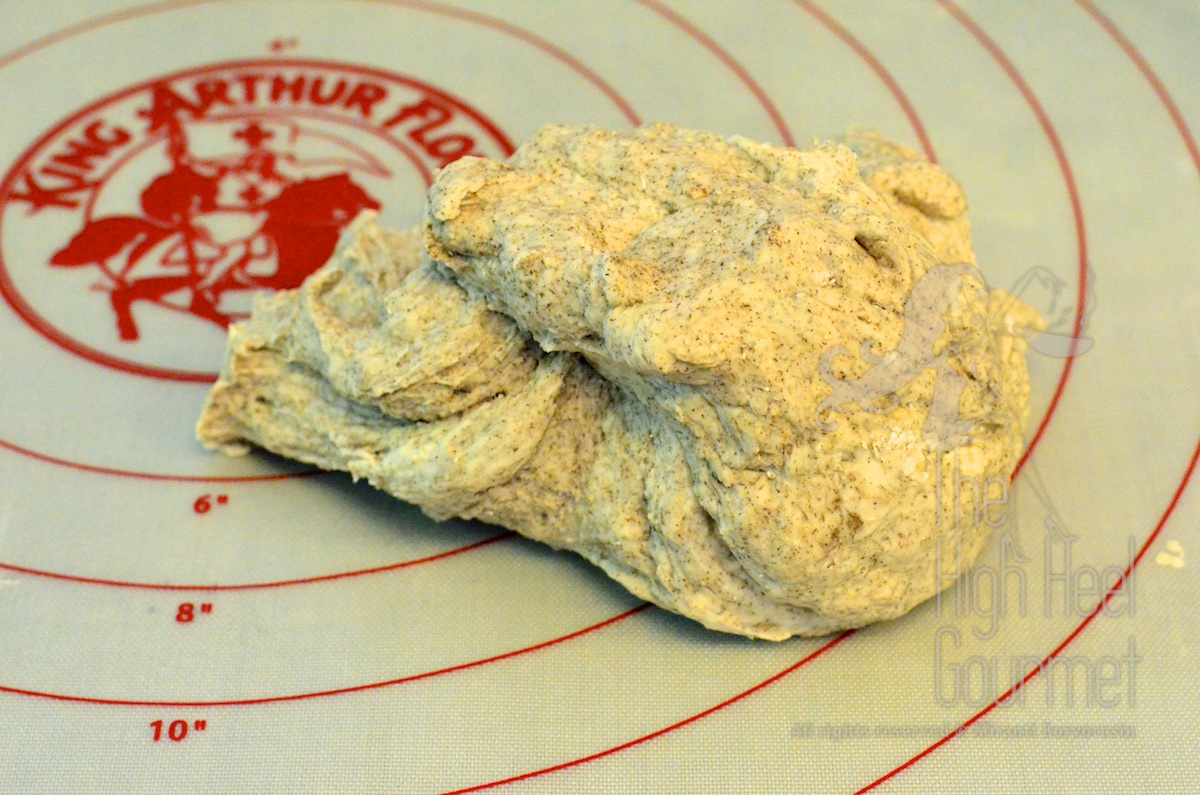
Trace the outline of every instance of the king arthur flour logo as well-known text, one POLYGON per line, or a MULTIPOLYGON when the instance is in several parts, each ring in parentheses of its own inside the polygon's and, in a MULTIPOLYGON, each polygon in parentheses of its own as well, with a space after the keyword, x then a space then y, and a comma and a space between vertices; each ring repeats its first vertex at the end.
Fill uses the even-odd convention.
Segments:
POLYGON ((466 154, 502 158, 512 152, 511 142, 476 111, 442 91, 405 77, 345 64, 274 60, 226 63, 148 81, 98 101, 46 133, 11 169, 0 188, 0 286, 6 299, 32 327, 67 350, 103 364, 144 375, 202 381, 219 353, 227 323, 246 317, 254 291, 293 288, 330 257, 341 232, 362 209, 418 208, 436 170, 466 154))

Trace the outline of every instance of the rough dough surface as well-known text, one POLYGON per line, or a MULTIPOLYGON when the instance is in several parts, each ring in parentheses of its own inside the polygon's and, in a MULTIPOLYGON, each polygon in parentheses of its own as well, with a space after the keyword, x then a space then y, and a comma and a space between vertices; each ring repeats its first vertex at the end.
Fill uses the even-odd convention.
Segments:
POLYGON ((913 152, 866 133, 799 151, 656 124, 630 133, 548 125, 504 163, 466 157, 442 170, 428 195, 425 228, 397 235, 361 217, 331 261, 298 288, 260 300, 250 321, 231 329, 226 366, 208 398, 197 432, 207 446, 235 454, 255 445, 326 468, 347 471, 439 518, 458 516, 499 524, 534 539, 583 554, 636 595, 716 629, 768 639, 823 634, 901 615, 932 595, 982 548, 989 529, 964 488, 956 505, 950 477, 1007 481, 1020 455, 1028 398, 1024 340, 1014 330, 1038 325, 1036 315, 1000 290, 990 291, 974 271, 963 193, 945 172, 913 152))

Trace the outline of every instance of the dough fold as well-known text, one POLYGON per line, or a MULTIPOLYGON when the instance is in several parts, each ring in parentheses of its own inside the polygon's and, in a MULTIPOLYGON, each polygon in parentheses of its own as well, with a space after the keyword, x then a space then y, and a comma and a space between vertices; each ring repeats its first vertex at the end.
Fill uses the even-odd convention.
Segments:
POLYGON ((628 133, 548 125, 504 163, 465 157, 441 171, 429 193, 424 228, 397 235, 365 215, 355 223, 332 260, 297 289, 259 300, 250 320, 231 329, 226 366, 207 400, 197 431, 205 446, 235 454, 255 446, 362 478, 439 519, 456 516, 491 522, 590 559, 636 595, 718 630, 769 639, 823 634, 899 616, 933 595, 978 554, 990 530, 967 489, 955 505, 951 477, 1007 482, 1020 456, 1029 389, 1020 328, 1038 328, 1037 314, 1000 290, 989 290, 975 268, 963 192, 943 170, 910 150, 865 132, 800 151, 655 124, 628 133))

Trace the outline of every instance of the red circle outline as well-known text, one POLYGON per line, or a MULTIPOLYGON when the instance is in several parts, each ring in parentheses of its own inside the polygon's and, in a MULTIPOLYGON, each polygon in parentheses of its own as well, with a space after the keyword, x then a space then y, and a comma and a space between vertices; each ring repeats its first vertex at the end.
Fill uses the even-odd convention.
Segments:
POLYGON ((751 93, 765 110, 779 134, 784 145, 790 147, 795 145, 795 138, 775 105, 759 84, 744 66, 710 36, 681 15, 656 0, 633 0, 657 14, 698 42, 732 72, 751 93))
POLYGON ((297 472, 277 473, 264 475, 228 476, 179 475, 166 473, 152 473, 122 470, 106 467, 75 462, 41 453, 0 439, 0 448, 19 455, 44 463, 78 471, 109 476, 164 482, 210 484, 237 483, 256 483, 332 474, 332 471, 310 469, 297 472))
MULTIPOLYGON (((1087 253, 1081 204, 1065 153, 1049 119, 1021 76, 986 33, 948 0, 937 1, 965 26, 1000 64, 1026 99, 1055 150, 1070 194, 1080 246, 1080 279, 1075 328, 1076 337, 1081 332, 1087 284, 1087 253)), ((663 735, 708 715, 785 677, 804 664, 854 634, 851 630, 839 636, 817 652, 739 696, 716 705, 692 717, 636 739, 585 757, 503 779, 448 792, 442 795, 459 795, 487 790, 566 769, 608 756, 663 735)), ((1200 460, 1200 444, 1198 444, 1175 494, 1155 527, 1122 577, 1105 595, 1095 608, 1051 654, 1044 663, 1061 653, 1110 601, 1152 544, 1177 506, 1200 460)), ((952 732, 904 764, 855 793, 859 795, 873 789, 917 762, 951 740, 995 707, 993 703, 952 732)), ((1056 410, 1070 373, 1069 357, 1047 413, 1018 465, 1018 473, 1042 436, 1056 410)), ((1173 102, 1164 102, 1200 172, 1200 153, 1173 102)), ((1126 51, 1136 51, 1107 18, 1083 0, 1076 1, 1102 24, 1126 51)), ((1167 93, 1142 58, 1130 57, 1148 78, 1161 100, 1167 93)), ((1036 674, 1036 669, 1021 681, 1022 685, 1036 674)), ((997 701, 1010 697, 1018 685, 997 701)))
MULTIPOLYGON (((492 29, 513 37, 548 55, 581 75, 611 101, 633 125, 640 125, 642 121, 626 100, 595 72, 564 50, 524 29, 477 12, 443 6, 424 0, 355 0, 404 7, 456 19, 492 29)), ((39 38, 0 57, 0 70, 29 55, 77 35, 133 19, 216 2, 221 0, 165 0, 142 7, 115 12, 77 23, 39 38)), ((196 482, 235 482, 228 478, 209 479, 197 476, 161 476, 157 474, 82 464, 35 451, 0 440, 0 445, 12 452, 29 456, 48 463, 116 476, 196 482)), ((236 482, 280 479, 279 476, 245 476, 236 482)), ((447 92, 441 92, 463 107, 470 107, 447 92)), ((286 59, 266 59, 270 63, 282 62, 286 59)), ((211 381, 210 377, 196 379, 201 382, 211 381)), ((506 142, 507 137, 495 130, 506 142)))
POLYGON ((529 646, 469 662, 389 680, 316 692, 237 700, 215 701, 168 701, 109 699, 46 693, 0 685, 0 693, 33 697, 55 701, 111 706, 146 707, 223 707, 246 706, 298 701, 368 691, 422 680, 470 669, 521 656, 561 644, 611 626, 652 607, 650 603, 642 603, 628 610, 573 632, 529 646))
POLYGON ((655 739, 700 720, 748 697, 784 678, 818 658, 854 634, 853 630, 837 636, 803 658, 750 688, 698 713, 635 739, 590 755, 542 769, 528 772, 500 780, 446 792, 441 795, 463 795, 503 786, 585 764, 620 752, 655 739))
MULTIPOLYGON (((360 2, 410 7, 415 10, 460 20, 492 29, 513 37, 543 52, 577 72, 614 103, 624 116, 635 126, 642 124, 640 118, 625 99, 596 73, 573 56, 550 42, 522 28, 478 12, 446 6, 427 0, 354 0, 360 2)), ((224 0, 162 0, 141 7, 114 12, 77 23, 39 38, 0 57, 0 69, 32 53, 79 34, 129 20, 190 7, 218 3, 224 0)))
MULTIPOLYGON (((444 8, 419 0, 359 0, 402 6, 458 18, 509 34, 552 56, 581 74, 611 100, 634 125, 641 124, 640 120, 627 101, 600 77, 568 53, 525 30, 474 12, 444 8)), ((225 586, 168 586, 93 578, 16 566, 0 562, 0 569, 55 579, 115 587, 190 590, 269 588, 385 572, 412 565, 408 562, 291 581, 225 586)), ((214 477, 174 475, 128 471, 77 463, 34 451, 0 439, 0 448, 48 463, 99 474, 175 482, 230 483, 280 480, 326 473, 317 470, 262 476, 214 477)), ((772 102, 744 68, 709 37, 678 15, 651 2, 648 6, 698 41, 737 75, 764 107, 786 141, 792 144, 792 136, 772 102)), ((29 53, 80 32, 98 28, 117 20, 105 16, 95 26, 81 25, 47 37, 0 60, 0 68, 29 53)), ((319 62, 367 72, 378 71, 381 77, 403 80, 403 76, 346 63, 309 59, 261 59, 261 63, 294 65, 319 62)), ((213 0, 186 0, 167 4, 165 9, 148 8, 115 15, 123 19, 204 3, 213 0)), ((221 69, 255 61, 248 59, 244 61, 228 61, 182 71, 157 79, 173 80, 204 71, 221 69)), ((481 116, 474 116, 511 154, 512 146, 508 139, 481 116)), ((42 137, 47 139, 86 114, 86 109, 64 122, 42 137)), ((120 92, 89 104, 88 109, 124 98, 124 94, 120 92)), ((434 88, 469 113, 474 111, 464 101, 434 88)), ((6 275, 0 260, 0 293, 6 275)), ((884 80, 895 95, 898 88, 893 80, 884 80)), ((903 107, 910 107, 902 93, 896 96, 903 107)), ((36 144, 18 162, 19 166, 36 148, 36 144)), ((145 86, 140 84, 123 92, 133 93, 145 86)), ((6 192, 6 181, 0 188, 0 196, 6 192)), ((923 128, 917 119, 919 137, 923 128)))
MULTIPOLYGON (((474 792, 541 775, 588 762, 626 749, 662 735, 707 716, 783 678, 809 661, 814 659, 854 633, 850 632, 837 637, 824 647, 781 672, 736 696, 684 720, 634 740, 592 755, 548 768, 523 774, 519 776, 455 791, 459 793, 474 792)), ((1190 465, 1171 502, 1164 513, 1158 525, 1145 544, 1132 565, 1136 566, 1149 545, 1158 534, 1178 503, 1200 456, 1200 445, 1192 457, 1190 465)), ((1069 366, 1065 368, 1057 391, 1045 418, 1029 448, 1030 452, 1047 425, 1057 406, 1058 400, 1065 385, 1069 372, 1069 366)), ((1083 628, 1095 615, 1094 611, 1053 653, 1058 654, 1083 628)), ((1082 234, 1082 216, 1077 214, 1077 232, 1082 234)), ((925 755, 949 739, 948 737, 925 751, 925 755)), ((1081 278, 1080 290, 1081 294, 1086 289, 1085 278, 1081 278)), ((1081 316, 1077 315, 1076 323, 1077 331, 1082 320, 1081 316)), ((1107 595, 1105 601, 1098 605, 1096 612, 1107 602, 1107 595)), ((910 761, 907 766, 917 761, 918 757, 910 761)), ((873 788, 876 784, 872 784, 867 789, 873 788)), ((1081 250, 1081 260, 1085 252, 1081 250)), ((888 775, 894 775, 899 769, 888 775)), ((943 5, 949 5, 943 0, 943 5)))
POLYGON ((550 42, 522 28, 481 13, 442 5, 426 0, 356 0, 364 2, 403 6, 443 16, 460 19, 510 35, 551 56, 582 76, 615 104, 628 121, 635 126, 640 126, 643 122, 625 98, 595 72, 573 56, 550 42))
MULTIPOLYGON (((910 100, 886 67, 852 34, 806 0, 794 1, 832 32, 868 65, 894 97, 909 121, 930 160, 936 162, 936 156, 928 135, 910 100)), ((710 38, 681 16, 649 0, 635 0, 659 14, 670 24, 675 25, 700 43, 733 71, 763 104, 783 136, 790 141, 792 136, 774 105, 744 67, 710 38)), ((263 476, 222 477, 182 476, 132 472, 75 463, 43 454, 0 440, 0 447, 50 463, 101 474, 177 482, 221 483, 279 480, 325 473, 320 470, 263 476)), ((488 26, 506 30, 539 48, 553 55, 557 52, 577 64, 580 71, 587 69, 572 57, 524 31, 470 12, 464 12, 454 9, 452 14, 488 26)), ((122 582, 78 577, 79 581, 123 587, 156 587, 149 584, 122 582)), ((70 580, 74 575, 9 566, 12 570, 49 577, 70 580)), ((427 10, 428 3, 417 0, 361 0, 365 2, 380 2, 393 5, 408 5, 427 10)), ((611 87, 594 75, 595 84, 622 107, 627 107, 611 87)), ((358 574, 368 574, 393 568, 361 570, 358 574)), ((210 0, 189 0, 181 5, 202 3, 210 0)), ((639 123, 631 110, 626 114, 634 123, 639 123)), ((351 576, 354 572, 331 575, 337 577, 351 576)), ((0 69, 7 63, 0 59, 0 69)), ((273 584, 260 584, 266 588, 273 584)))
POLYGON ((219 584, 161 584, 121 581, 52 572, 0 562, 0 569, 15 573, 80 584, 166 592, 223 592, 260 590, 320 583, 366 575, 396 571, 446 559, 505 540, 515 538, 515 534, 505 529, 496 534, 475 542, 419 558, 365 569, 279 581, 223 585, 219 584))
MULTIPOLYGON (((253 704, 286 700, 295 700, 371 689, 435 675, 504 659, 568 640, 591 631, 602 628, 650 606, 642 605, 637 608, 570 635, 535 646, 467 664, 418 676, 344 689, 304 695, 297 695, 263 700, 235 702, 223 702, 219 704, 206 704, 212 706, 230 706, 242 704, 253 704)), ((810 655, 769 679, 738 695, 712 708, 656 733, 633 741, 624 745, 580 761, 586 761, 613 753, 624 748, 636 745, 703 717, 741 699, 783 677, 818 657, 829 649, 835 646, 854 632, 849 632, 835 638, 810 655)), ((699 33, 699 41, 716 54, 728 65, 732 64, 735 72, 758 98, 765 98, 765 95, 745 70, 712 40, 675 14, 664 14, 664 18, 676 25, 682 20, 685 31, 696 38, 699 33)), ((331 579, 337 579, 369 573, 375 573, 405 567, 420 562, 444 558, 464 550, 455 550, 418 561, 357 572, 348 572, 325 577, 313 578, 287 583, 257 584, 210 588, 212 590, 248 590, 252 588, 262 588, 321 581, 331 579)), ((106 701, 36 692, 0 686, 0 692, 7 692, 11 694, 40 697, 55 700, 78 701, 113 705, 117 704, 133 706, 163 706, 169 704, 161 703, 122 701, 106 701)), ((165 588, 148 584, 122 583, 63 575, 20 568, 0 564, 0 568, 8 568, 15 571, 84 583, 108 585, 124 585, 128 587, 165 588)), ((900 90, 898 85, 890 77, 876 59, 872 57, 868 60, 875 72, 885 77, 884 82, 897 98, 903 108, 911 109, 911 105, 900 90)), ((764 106, 780 126, 783 122, 768 97, 764 106)), ((120 474, 113 470, 103 470, 99 468, 75 465, 93 471, 102 471, 106 474, 120 474)), ((153 479, 177 479, 142 472, 142 477, 153 479)), ((507 537, 503 535, 467 547, 473 548, 507 537)), ((40 454, 34 454, 37 458, 54 463, 65 463, 40 454)), ((780 131, 790 143, 791 137, 790 132, 783 126, 780 131)), ((863 47, 854 47, 854 52, 871 54, 863 47)), ((917 118, 917 129, 919 138, 924 128, 917 118)), ((395 3, 399 0, 367 0, 368 1, 395 3)), ((11 445, 0 440, 0 445, 13 449, 11 445)), ((402 4, 413 5, 405 0, 398 1, 402 4)), ((0 69, 5 63, 4 59, 0 59, 0 69)), ((169 590, 177 590, 171 586, 164 586, 169 590)), ((194 2, 187 2, 179 5, 190 5, 194 2)), ((315 472, 299 474, 319 474, 315 472)), ((909 119, 916 118, 914 113, 909 119)), ((463 12, 473 16, 472 12, 463 12)), ((843 42, 848 40, 843 36, 843 42)), ((274 480, 281 476, 274 476, 274 480)), ((423 2, 416 5, 425 5, 423 2)), ((582 763, 578 761, 572 764, 582 763)))
POLYGON ((811 0, 792 0, 814 18, 860 57, 882 82, 898 103, 909 124, 913 129, 924 154, 930 162, 937 163, 937 158, 929 135, 908 96, 890 72, 863 43, 811 0))
MULTIPOLYGON (((1156 541, 1180 502, 1200 462, 1200 441, 1192 452, 1180 482, 1156 524, 1120 578, 1106 591, 1093 610, 1033 669, 1005 692, 955 729, 907 760, 854 793, 860 795, 875 789, 916 764, 963 733, 1030 682, 1067 648, 1106 607, 1130 578, 1152 544, 1156 541)), ((1135 46, 1106 15, 1086 0, 1076 0, 1077 5, 1096 22, 1117 45, 1146 80, 1169 116, 1200 176, 1200 150, 1183 116, 1161 80, 1135 46)), ((1000 48, 972 18, 950 0, 937 0, 992 55, 1018 84, 1020 91, 1032 98, 1032 92, 1000 48)), ((1076 317, 1076 336, 1080 330, 1080 318, 1076 317)), ((1081 284, 1081 302, 1086 286, 1081 284)))
MULTIPOLYGON (((524 30, 478 13, 441 7, 422 0, 363 0, 385 2, 390 5, 401 5, 444 14, 451 17, 456 17, 493 28, 512 35, 553 56, 579 72, 609 97, 635 126, 641 124, 641 120, 625 100, 596 74, 572 56, 562 50, 524 30)), ((223 705, 275 703, 274 701, 307 699, 343 693, 356 692, 421 679, 435 675, 448 673, 516 656, 563 642, 604 627, 649 608, 650 604, 642 604, 631 610, 574 633, 536 645, 484 659, 450 668, 387 682, 374 683, 370 685, 337 689, 333 691, 319 693, 292 695, 286 697, 245 701, 234 701, 223 705)), ((50 44, 86 30, 94 30, 102 26, 116 22, 120 19, 128 19, 175 8, 201 4, 212 0, 183 0, 171 2, 165 2, 161 6, 140 8, 131 12, 120 12, 69 28, 64 31, 59 31, 5 56, 0 56, 0 68, 10 65, 13 61, 50 44)), ((700 37, 702 42, 742 79, 760 101, 778 125, 782 125, 782 121, 770 100, 744 69, 706 36, 685 22, 683 27, 690 35, 700 37)), ((253 587, 275 587, 283 585, 295 585, 300 583, 344 578, 361 574, 376 573, 408 566, 421 562, 425 562, 455 555, 462 551, 466 551, 508 536, 508 533, 497 537, 437 556, 418 561, 377 568, 326 576, 278 584, 259 584, 240 586, 227 586, 220 590, 246 590, 253 587)), ((110 468, 76 464, 44 454, 35 453, 0 439, 0 446, 14 452, 32 455, 35 459, 52 464, 63 464, 84 471, 119 475, 120 471, 110 468)), ((141 705, 148 705, 152 703, 134 703, 134 701, 107 701, 34 692, 0 686, 0 692, 27 695, 55 700, 83 701, 87 703, 141 705)), ((56 579, 71 580, 90 584, 119 585, 118 582, 75 577, 71 575, 63 575, 13 567, 0 564, 0 568, 7 568, 11 570, 20 570, 24 573, 41 575, 56 579)), ((201 480, 198 478, 178 478, 150 473, 125 473, 148 479, 193 480, 201 480)), ((0 292, 8 296, 5 290, 6 272, 0 263, 0 292)), ((32 149, 18 160, 18 167, 12 167, 10 174, 17 173, 31 153, 32 149)), ((43 136, 43 140, 57 133, 74 119, 62 123, 52 131, 43 136)), ((792 141, 791 134, 785 126, 780 126, 781 134, 789 145, 792 141)), ((157 79, 177 79, 191 72, 186 71, 175 73, 169 78, 161 77, 157 79)), ((4 184, 0 185, 0 197, 5 196, 7 192, 7 178, 4 184)), ((207 71, 218 66, 197 67, 196 72, 207 71)), ((287 59, 267 59, 272 65, 287 59)), ((470 112, 470 108, 460 101, 455 103, 470 112)), ((276 479, 295 476, 269 476, 264 479, 276 479)), ((368 67, 358 67, 347 65, 351 68, 362 68, 362 71, 373 71, 368 67)), ((90 104, 89 109, 105 101, 101 100, 90 104)), ((139 584, 120 584, 130 587, 139 587, 139 584)), ((146 585, 141 587, 164 587, 158 586, 146 585)), ((671 13, 666 13, 667 18, 671 19, 671 13)), ((508 139, 502 137, 503 142, 508 143, 508 139)), ((204 703, 210 706, 217 706, 217 704, 204 703)), ((511 144, 507 145, 511 155, 511 144)), ((107 101, 115 101, 115 96, 107 101)), ((156 707, 163 704, 153 703, 156 707)), ((836 639, 830 646, 836 644, 836 639)), ((439 92, 436 88, 432 92, 439 92)), ((171 590, 175 588, 165 586, 171 590)), ((451 96, 442 92, 446 96, 451 96)), ((205 478, 205 482, 210 482, 205 478)), ((807 660, 802 660, 802 664, 807 660)))

